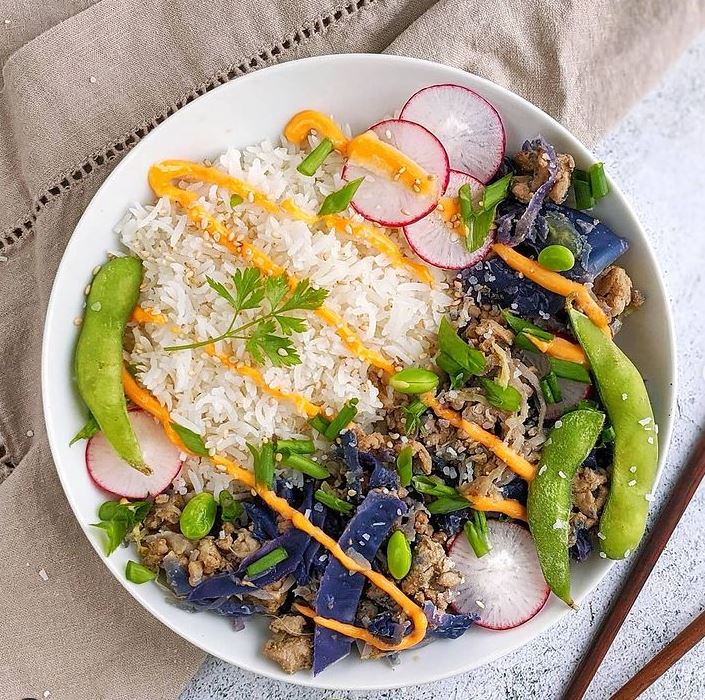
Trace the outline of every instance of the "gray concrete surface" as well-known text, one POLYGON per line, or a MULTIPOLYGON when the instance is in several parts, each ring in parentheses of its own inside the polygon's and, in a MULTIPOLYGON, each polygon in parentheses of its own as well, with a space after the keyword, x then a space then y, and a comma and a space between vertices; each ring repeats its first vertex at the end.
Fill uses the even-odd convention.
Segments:
MULTIPOLYGON (((660 508, 705 419, 705 228, 703 221, 705 171, 705 34, 666 76, 662 81, 597 148, 597 153, 635 207, 658 252, 675 315, 680 367, 678 414, 669 459, 654 513, 660 508)), ((560 695, 629 566, 617 564, 577 614, 564 617, 562 622, 520 650, 478 670, 440 682, 393 691, 366 693, 312 690, 263 678, 208 657, 179 700, 338 700, 385 700, 392 697, 410 700, 551 699, 560 695)), ((705 607, 705 486, 696 496, 614 644, 588 694, 590 700, 606 699, 705 607)), ((650 700, 682 700, 705 697, 705 643, 701 644, 641 697, 650 700)))

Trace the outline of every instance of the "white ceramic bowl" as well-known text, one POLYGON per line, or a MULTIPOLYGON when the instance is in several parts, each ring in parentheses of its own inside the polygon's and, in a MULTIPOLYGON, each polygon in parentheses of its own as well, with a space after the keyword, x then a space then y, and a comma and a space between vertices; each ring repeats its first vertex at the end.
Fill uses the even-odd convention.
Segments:
MULTIPOLYGON (((571 611, 554 597, 534 619, 510 631, 498 632, 475 628, 457 641, 442 641, 404 654, 395 669, 382 662, 360 662, 354 654, 315 678, 309 672, 288 676, 259 653, 265 638, 265 620, 248 621, 245 631, 233 632, 228 621, 211 614, 190 614, 167 603, 162 589, 155 585, 133 585, 124 579, 124 567, 132 552, 121 547, 109 558, 103 557, 101 533, 88 525, 96 520, 96 508, 106 497, 92 484, 84 467, 84 444, 67 445, 85 416, 72 381, 72 357, 76 333, 73 319, 81 314, 84 288, 95 266, 105 261, 106 251, 120 247, 113 229, 130 204, 153 199, 145 178, 150 164, 168 158, 201 159, 217 155, 231 145, 244 146, 278 136, 290 115, 304 108, 316 108, 359 130, 400 109, 410 95, 425 85, 450 82, 465 85, 485 96, 499 111, 506 126, 509 154, 518 149, 525 138, 541 133, 560 150, 574 154, 579 165, 588 165, 596 159, 570 133, 542 111, 504 88, 464 72, 429 62, 383 55, 336 55, 285 63, 232 81, 194 101, 159 126, 125 157, 91 201, 69 242, 55 280, 47 314, 42 359, 43 404, 51 449, 63 488, 81 526, 108 569, 145 608, 181 636, 208 652, 245 669, 303 685, 340 689, 388 688, 431 681, 475 668, 528 642, 571 611)), ((635 215, 613 182, 610 195, 596 209, 596 214, 632 243, 622 262, 648 300, 643 310, 628 318, 618 340, 646 376, 660 429, 662 464, 670 439, 675 387, 675 351, 670 314, 655 258, 635 215)), ((609 568, 610 563, 595 557, 573 569, 573 591, 578 602, 591 592, 609 568)))

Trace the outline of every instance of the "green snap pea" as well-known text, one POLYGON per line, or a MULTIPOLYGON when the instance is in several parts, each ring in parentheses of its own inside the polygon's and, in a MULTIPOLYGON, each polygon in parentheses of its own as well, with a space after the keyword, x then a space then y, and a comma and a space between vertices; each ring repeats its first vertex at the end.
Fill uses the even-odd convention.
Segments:
POLYGON ((439 377, 435 373, 425 369, 413 367, 408 367, 394 374, 389 380, 389 385, 398 392, 406 394, 422 394, 434 390, 437 386, 439 382, 439 377))
POLYGON ((387 559, 387 567, 391 575, 397 580, 401 580, 409 573, 412 563, 412 555, 409 541, 401 530, 395 530, 389 538, 386 551, 387 559))
POLYGON ((645 531, 646 521, 658 466, 658 437, 652 409, 643 379, 635 366, 617 345, 605 335, 583 314, 571 309, 569 315, 574 332, 590 363, 599 393, 614 432, 614 454, 609 493, 600 522, 599 541, 602 554, 609 559, 620 559, 628 556, 638 545, 645 531))
POLYGON ((536 477, 530 482, 527 502, 528 524, 536 545, 538 557, 545 578, 554 594, 573 607, 573 602, 570 592, 570 576, 568 542, 571 505, 571 482, 579 466, 584 462, 599 437, 605 418, 604 414, 590 410, 577 410, 565 414, 555 424, 544 445, 536 477))
POLYGON ((154 571, 143 565, 131 560, 129 560, 126 566, 125 574, 128 581, 139 584, 154 580, 157 576, 157 572, 154 571))
POLYGON ((207 492, 201 492, 190 499, 182 511, 179 522, 180 530, 185 537, 191 540, 198 540, 208 535, 215 522, 217 510, 217 505, 213 495, 207 492))
POLYGON ((134 257, 120 257, 112 259, 102 266, 93 280, 86 302, 85 314, 76 348, 74 361, 76 381, 79 393, 108 441, 120 457, 133 467, 146 474, 152 473, 146 465, 138 442, 128 418, 126 401, 121 378, 122 369, 123 337, 126 324, 139 296, 139 289, 142 279, 142 266, 140 260, 134 257))
POLYGON ((548 269, 553 271, 560 272, 567 271, 573 268, 575 264, 575 258, 573 252, 565 246, 558 244, 555 244, 544 247, 540 252, 538 258, 539 264, 548 269))

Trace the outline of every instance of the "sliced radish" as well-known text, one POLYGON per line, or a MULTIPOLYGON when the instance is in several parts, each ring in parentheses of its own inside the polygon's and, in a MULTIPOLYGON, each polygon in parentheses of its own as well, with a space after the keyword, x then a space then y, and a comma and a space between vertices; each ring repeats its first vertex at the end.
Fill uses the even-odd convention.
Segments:
POLYGON ((528 530, 516 524, 488 518, 489 540, 492 548, 489 553, 479 558, 474 553, 462 531, 451 544, 449 555, 464 578, 464 582, 458 589, 453 605, 457 612, 466 613, 476 612, 479 616, 478 625, 492 629, 501 630, 510 629, 526 622, 539 612, 549 597, 549 588, 543 576, 533 540, 528 530))
POLYGON ((97 485, 108 492, 127 498, 143 498, 160 493, 169 486, 178 473, 181 466, 180 451, 167 437, 162 428, 150 415, 140 409, 128 412, 128 417, 141 448, 146 463, 153 472, 148 476, 136 470, 120 458, 101 432, 94 435, 87 443, 85 457, 90 476, 97 485))
MULTIPOLYGON (((494 233, 490 234, 482 247, 475 251, 469 253, 463 239, 444 218, 443 213, 437 208, 419 221, 404 227, 404 233, 410 246, 419 257, 430 264, 443 269, 459 269, 472 266, 485 257, 492 243, 494 233)), ((483 186, 478 180, 467 174, 451 169, 446 193, 450 197, 457 197, 458 190, 464 184, 470 184, 473 198, 481 194, 483 186)))
POLYGON ((424 88, 413 95, 401 110, 401 117, 423 125, 439 138, 449 156, 451 167, 469 173, 484 183, 489 182, 500 166, 504 156, 506 139, 503 125, 499 113, 487 100, 468 88, 453 84, 439 84, 424 88))
POLYGON ((402 182, 373 172, 358 164, 346 164, 341 175, 347 181, 365 177, 352 202, 353 208, 365 218, 389 227, 401 227, 418 220, 433 210, 439 198, 446 191, 450 169, 447 155, 440 141, 424 127, 402 119, 389 119, 369 127, 380 140, 392 145, 435 178, 436 188, 434 196, 423 195, 415 192, 402 182))

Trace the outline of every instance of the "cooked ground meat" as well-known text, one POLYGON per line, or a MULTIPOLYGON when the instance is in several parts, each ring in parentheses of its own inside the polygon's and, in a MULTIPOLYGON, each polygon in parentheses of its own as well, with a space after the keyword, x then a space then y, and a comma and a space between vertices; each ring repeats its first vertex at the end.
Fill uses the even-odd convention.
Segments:
POLYGON ((401 582, 401 587, 403 591, 419 604, 429 600, 441 611, 445 611, 451 601, 454 588, 462 582, 462 577, 454 568, 454 562, 447 556, 443 546, 426 535, 419 537, 413 552, 413 560, 410 572, 401 582))
POLYGON ((229 568, 228 562, 223 556, 217 546, 212 536, 207 536, 199 541, 189 555, 188 571, 190 586, 197 586, 203 579, 219 571, 229 568))
POLYGON ((307 622, 305 618, 299 615, 285 615, 272 621, 269 628, 273 634, 271 638, 265 644, 263 651, 265 656, 279 664, 284 671, 291 673, 311 668, 313 657, 313 635, 307 627, 307 622))
MULTIPOLYGON (((421 471, 426 475, 430 475, 432 471, 432 461, 431 456, 426 448, 422 443, 415 440, 412 440, 405 444, 411 446, 412 450, 412 457, 417 459, 413 460, 414 465, 417 465, 421 467, 421 471)), ((400 449, 406 445, 400 443, 400 449)))
POLYGON ((155 569, 160 566, 165 556, 171 552, 175 555, 181 565, 186 566, 195 544, 179 533, 168 530, 148 535, 142 539, 138 546, 138 552, 144 563, 149 568, 155 569))
POLYGON ((236 565, 248 556, 261 547, 260 543, 254 537, 248 528, 243 527, 237 528, 230 522, 225 522, 217 540, 215 542, 216 546, 221 550, 229 561, 236 565))
POLYGON ((643 303, 643 297, 638 291, 634 289, 630 278, 624 269, 618 266, 609 266, 594 280, 593 291, 602 307, 611 319, 621 315, 629 306, 638 307, 643 303))
POLYGON ((286 578, 261 588, 270 595, 266 598, 262 598, 258 596, 243 596, 243 600, 257 604, 265 614, 273 615, 277 613, 286 601, 291 585, 291 578, 286 578))
MULTIPOLYGON (((514 156, 514 161, 523 174, 514 176, 511 183, 512 194, 521 202, 528 203, 535 191, 548 180, 549 176, 548 164, 549 160, 547 155, 541 147, 527 151, 521 151, 514 156)), ((557 153, 558 171, 556 180, 547 197, 558 204, 564 201, 571 183, 571 177, 575 164, 573 157, 568 154, 557 153)))
POLYGON ((154 505, 144 521, 143 527, 148 531, 155 532, 163 528, 177 530, 181 512, 185 504, 184 498, 179 494, 159 494, 154 501, 154 505))
POLYGON ((581 467, 578 471, 572 483, 572 499, 574 507, 592 523, 588 527, 594 525, 605 502, 608 492, 607 483, 608 479, 607 472, 603 469, 596 469, 581 467))

